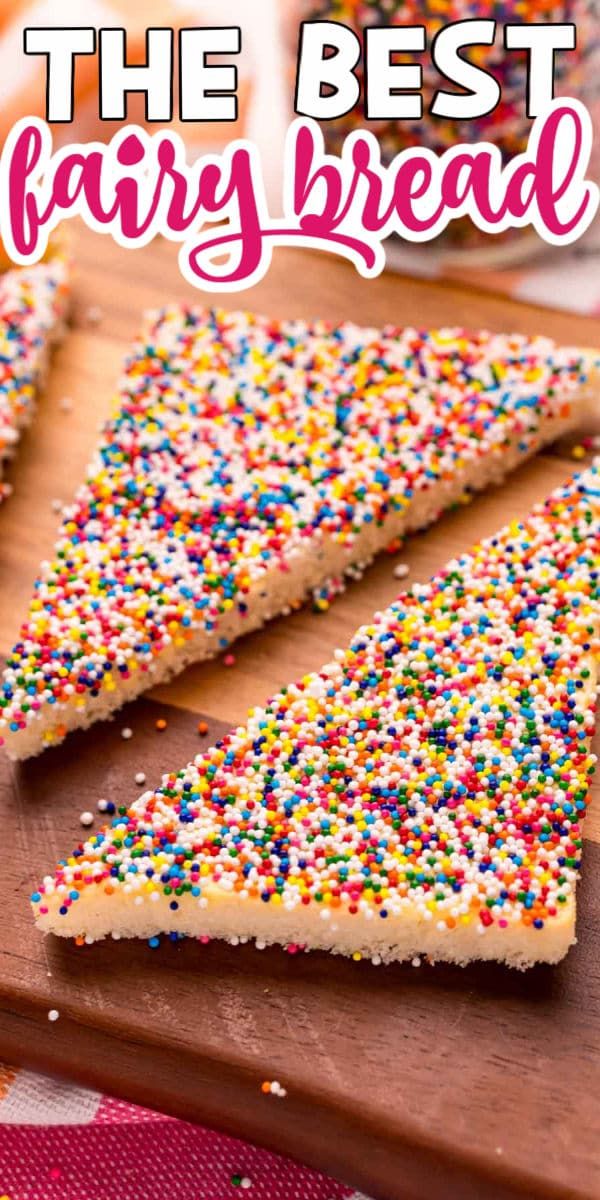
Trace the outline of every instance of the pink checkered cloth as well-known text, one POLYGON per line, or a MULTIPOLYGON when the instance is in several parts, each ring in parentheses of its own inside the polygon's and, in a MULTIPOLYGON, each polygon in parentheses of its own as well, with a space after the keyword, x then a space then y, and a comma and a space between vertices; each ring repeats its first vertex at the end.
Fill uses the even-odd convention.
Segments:
POLYGON ((241 1200, 242 1195, 250 1200, 366 1200, 348 1187, 280 1157, 201 1127, 28 1072, 0 1066, 0 1200, 241 1200))

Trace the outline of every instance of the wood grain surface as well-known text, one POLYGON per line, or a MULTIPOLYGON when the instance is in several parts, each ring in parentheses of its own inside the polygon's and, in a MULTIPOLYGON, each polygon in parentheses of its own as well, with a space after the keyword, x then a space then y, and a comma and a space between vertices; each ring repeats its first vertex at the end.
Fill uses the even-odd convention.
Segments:
MULTIPOLYGON (((116 943, 80 948, 37 935, 26 898, 35 881, 81 838, 79 815, 101 796, 129 802, 138 792, 133 775, 143 767, 152 786, 166 767, 184 762, 200 748, 196 714, 205 715, 211 741, 289 679, 319 666, 359 623, 395 597, 394 559, 384 556, 323 615, 304 610, 238 643, 235 667, 204 663, 118 716, 26 765, 0 764, 4 867, 0 880, 0 1058, 44 1069, 236 1134, 313 1164, 384 1200, 503 1200, 510 1197, 569 1197, 596 1200, 600 1192, 600 934, 600 802, 588 817, 576 947, 561 965, 520 974, 497 967, 450 968, 372 967, 317 954, 291 957, 282 952, 180 942, 152 952, 146 944, 116 943), (260 1093, 260 1082, 277 1077, 288 1091, 284 1101, 260 1093), (167 715, 167 731, 156 734, 156 716, 167 715), (135 732, 127 743, 118 734, 126 722, 135 732), (53 1006, 62 1014, 54 1026, 46 1018, 53 1006)), ((124 350, 140 325, 142 310, 170 299, 195 296, 178 274, 174 247, 160 242, 133 255, 83 231, 77 233, 74 325, 58 353, 36 423, 24 439, 10 474, 16 493, 0 510, 0 650, 13 641, 40 560, 49 554, 58 521, 51 502, 69 500, 90 456, 98 423, 109 409, 124 350)), ((388 276, 364 285, 346 266, 306 254, 280 252, 263 284, 225 303, 283 316, 350 318, 363 323, 462 324, 551 334, 562 341, 600 346, 599 322, 519 305, 476 292, 388 276)), ((399 557, 410 565, 409 581, 427 577, 449 557, 525 510, 574 469, 568 446, 523 467, 511 480, 407 543, 399 557)))

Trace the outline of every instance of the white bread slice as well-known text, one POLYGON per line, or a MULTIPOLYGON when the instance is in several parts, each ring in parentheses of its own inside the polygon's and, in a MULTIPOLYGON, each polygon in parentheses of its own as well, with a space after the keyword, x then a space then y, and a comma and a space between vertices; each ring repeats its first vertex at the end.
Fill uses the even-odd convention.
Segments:
POLYGON ((105 717, 130 699, 194 662, 216 655, 233 640, 295 604, 327 580, 368 561, 393 540, 436 519, 440 512, 505 474, 547 442, 586 420, 600 393, 598 366, 583 351, 558 348, 548 339, 446 330, 427 332, 271 321, 250 315, 172 307, 154 318, 127 363, 114 418, 106 425, 86 481, 65 517, 53 560, 43 566, 30 608, 4 674, 0 729, 11 757, 25 758, 62 739, 69 730, 105 717))
MULTIPOLYGON (((68 260, 64 253, 56 252, 48 260, 30 267, 16 267, 0 275, 0 478, 6 461, 13 456, 23 429, 29 425, 33 417, 38 394, 43 386, 51 347, 62 335, 68 300, 68 260)), ((0 483, 0 499, 7 494, 8 488, 0 483)))
POLYGON ((518 967, 561 959, 574 939, 576 886, 589 781, 595 761, 591 751, 600 649, 600 461, 556 491, 522 523, 515 522, 439 572, 429 584, 412 588, 360 630, 333 662, 284 690, 223 740, 141 797, 61 864, 32 897, 37 925, 45 932, 94 940, 107 936, 155 938, 162 933, 286 944, 387 961, 421 955, 461 963, 477 958, 496 959, 518 967))

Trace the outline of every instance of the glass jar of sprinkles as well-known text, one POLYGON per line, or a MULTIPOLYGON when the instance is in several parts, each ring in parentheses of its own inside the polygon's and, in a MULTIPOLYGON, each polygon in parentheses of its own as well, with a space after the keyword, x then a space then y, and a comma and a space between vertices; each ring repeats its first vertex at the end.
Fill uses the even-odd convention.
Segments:
MULTIPOLYGON (((398 54, 397 61, 418 63, 422 68, 423 117, 418 120, 386 121, 366 120, 363 98, 363 60, 356 70, 361 83, 361 100, 352 111, 340 119, 322 123, 328 151, 338 153, 347 134, 357 128, 368 128, 380 142, 383 162, 389 163, 400 151, 412 146, 425 146, 439 154, 454 144, 491 141, 500 148, 505 161, 525 150, 532 124, 526 110, 528 52, 504 49, 502 28, 505 23, 575 23, 577 33, 575 50, 555 53, 555 95, 579 98, 591 112, 595 133, 591 177, 600 180, 600 0, 505 0, 501 3, 482 3, 477 0, 295 0, 288 10, 287 30, 292 54, 296 55, 298 26, 302 20, 329 20, 341 22, 361 34, 365 27, 376 25, 425 25, 428 51, 422 55, 398 54), (498 24, 495 46, 469 47, 466 53, 470 60, 491 72, 501 86, 502 96, 496 109, 482 118, 466 121, 452 121, 430 115, 429 108, 436 90, 461 91, 438 73, 428 52, 436 32, 449 23, 475 18, 495 18, 498 24)), ((459 251, 463 264, 467 253, 473 267, 513 266, 543 251, 546 245, 531 229, 511 230, 499 235, 486 235, 465 218, 452 221, 433 245, 404 248, 423 257, 428 251, 452 261, 459 251)))

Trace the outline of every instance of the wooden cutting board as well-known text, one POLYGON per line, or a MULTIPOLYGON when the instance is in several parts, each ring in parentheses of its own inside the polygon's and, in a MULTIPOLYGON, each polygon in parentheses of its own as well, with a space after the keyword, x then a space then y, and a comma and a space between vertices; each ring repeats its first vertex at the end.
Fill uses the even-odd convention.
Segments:
MULTIPOLYGON (((78 815, 103 797, 128 803, 140 790, 133 777, 142 768, 153 786, 167 766, 182 764, 207 741, 197 734, 198 713, 205 715, 211 741, 284 682, 326 661, 357 625, 398 593, 392 559, 384 556, 322 616, 305 610, 239 643, 234 668, 207 663, 89 732, 72 736, 64 746, 20 767, 0 761, 3 868, 0 881, 0 1059, 40 1069, 218 1128, 303 1160, 383 1200, 501 1200, 517 1197, 597 1198, 600 1188, 600 812, 588 817, 576 947, 561 965, 520 974, 493 965, 467 968, 394 966, 379 968, 318 954, 291 956, 282 951, 167 941, 155 952, 144 943, 108 942, 87 948, 40 937, 32 924, 27 898, 34 885, 83 835, 78 815), (286 1089, 284 1100, 262 1094, 260 1083, 277 1078, 286 1089), (156 733, 156 717, 167 717, 166 732, 156 733), (124 724, 133 728, 131 741, 119 737, 124 724), (52 1007, 61 1013, 54 1025, 46 1017, 52 1007)), ((106 413, 125 344, 136 333, 141 309, 169 297, 192 295, 177 273, 173 248, 160 243, 134 255, 81 232, 73 331, 56 357, 47 397, 11 471, 16 495, 0 509, 0 648, 9 648, 38 564, 51 547, 57 520, 51 500, 68 499, 89 457, 98 420, 106 413)), ((390 277, 364 285, 345 266, 297 254, 281 254, 268 278, 237 303, 279 315, 350 317, 363 322, 450 323, 539 331, 587 345, 600 343, 598 323, 539 311, 475 293, 390 277)), ((574 461, 566 448, 526 466, 501 490, 492 491, 407 544, 399 557, 410 565, 410 580, 427 577, 453 554, 529 507, 572 470, 574 461)))

